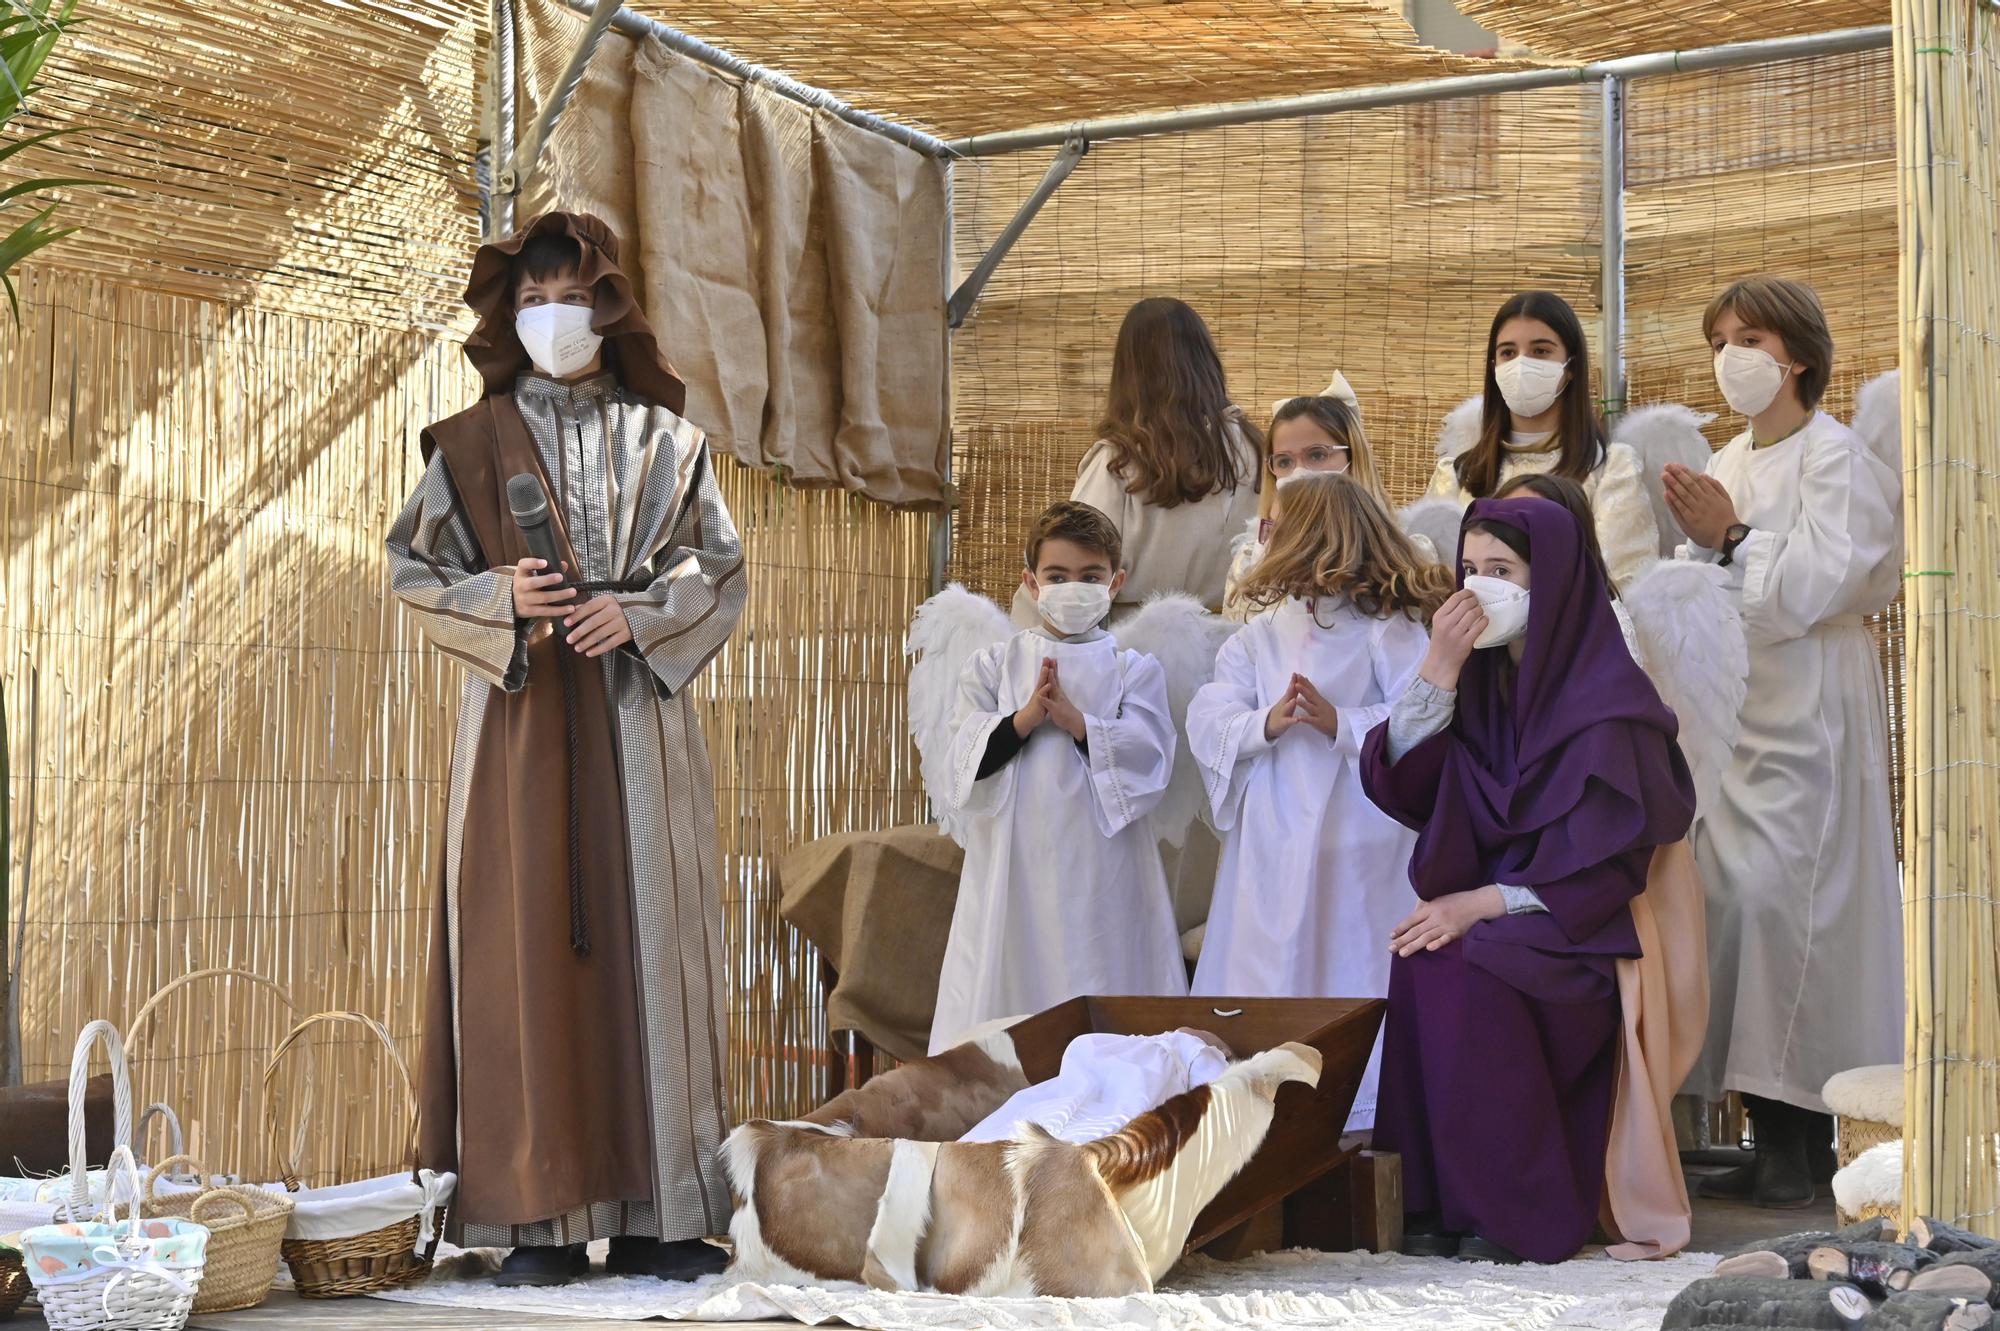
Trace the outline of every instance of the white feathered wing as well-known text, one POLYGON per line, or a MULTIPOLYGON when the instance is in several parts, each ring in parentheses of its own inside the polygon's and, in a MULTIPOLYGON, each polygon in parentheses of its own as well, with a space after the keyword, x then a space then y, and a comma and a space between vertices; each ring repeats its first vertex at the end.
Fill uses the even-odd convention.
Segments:
POLYGON ((1714 564, 1660 559, 1647 566, 1621 594, 1640 642, 1640 663, 1679 722, 1679 743, 1691 770, 1697 795, 1697 818, 1712 808, 1716 793, 1740 733, 1740 717, 1747 693, 1748 654, 1740 610, 1725 584, 1725 571, 1714 564))
POLYGON ((1439 458, 1454 458, 1467 451, 1477 444, 1483 416, 1484 395, 1473 395, 1451 410, 1443 420, 1436 449, 1439 458))
POLYGON ((1876 456, 1900 475, 1902 469, 1902 454, 1900 388, 1900 371, 1892 370, 1868 380, 1858 392, 1851 427, 1876 456))
POLYGON ((942 830, 963 846, 965 830, 960 815, 950 807, 944 795, 951 787, 950 753, 955 734, 954 720, 962 676, 968 662, 983 648, 1005 640, 1013 631, 1006 614, 991 601, 954 582, 917 609, 906 640, 906 655, 913 658, 908 683, 910 733, 919 750, 921 773, 935 819, 942 830))
POLYGON ((1195 693, 1213 678, 1216 657, 1224 641, 1240 627, 1208 613, 1194 597, 1176 593, 1161 593, 1150 598, 1139 610, 1114 628, 1119 646, 1154 657, 1165 673, 1170 707, 1178 738, 1174 766, 1166 794, 1152 816, 1156 836, 1176 847, 1183 844, 1188 827, 1206 804, 1201 774, 1189 748, 1186 732, 1186 711, 1195 693))
POLYGON ((1451 564, 1456 560, 1464 510, 1455 500, 1440 497, 1425 497, 1403 507, 1398 514, 1400 524, 1405 533, 1414 539, 1420 537, 1429 543, 1430 549, 1427 553, 1419 546, 1420 553, 1426 553, 1436 562, 1451 564))
POLYGON ((1665 497, 1663 474, 1666 464, 1678 463, 1697 473, 1705 471, 1713 450, 1700 428, 1714 419, 1713 413, 1699 412, 1680 404, 1662 403, 1633 409, 1618 420, 1611 432, 1612 441, 1630 446, 1638 456, 1641 473, 1655 517, 1662 556, 1668 556, 1684 538, 1665 497))

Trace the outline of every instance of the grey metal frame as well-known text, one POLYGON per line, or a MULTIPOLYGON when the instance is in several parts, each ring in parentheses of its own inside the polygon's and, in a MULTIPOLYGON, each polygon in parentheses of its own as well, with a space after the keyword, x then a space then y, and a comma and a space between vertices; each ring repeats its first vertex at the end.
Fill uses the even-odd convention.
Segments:
MULTIPOLYGON (((1603 166, 1600 297, 1602 385, 1606 414, 1620 413, 1626 405, 1627 381, 1623 342, 1625 316, 1624 115, 1631 79, 1720 70, 1886 48, 1892 40, 1889 25, 1620 58, 1572 66, 1529 69, 1188 108, 1167 113, 1098 119, 945 140, 852 107, 832 94, 752 63, 609 0, 561 0, 592 19, 553 95, 518 152, 514 142, 515 97, 513 0, 492 0, 495 41, 490 221, 496 236, 512 232, 515 194, 532 176, 537 159, 604 32, 613 27, 634 36, 654 38, 678 53, 934 157, 977 158, 1046 147, 1061 149, 1044 177, 947 302, 949 329, 959 329, 1003 259, 1094 143, 1344 112, 1593 83, 1602 84, 1603 166)), ((942 587, 948 556, 950 514, 945 513, 934 530, 931 557, 933 591, 942 587)))

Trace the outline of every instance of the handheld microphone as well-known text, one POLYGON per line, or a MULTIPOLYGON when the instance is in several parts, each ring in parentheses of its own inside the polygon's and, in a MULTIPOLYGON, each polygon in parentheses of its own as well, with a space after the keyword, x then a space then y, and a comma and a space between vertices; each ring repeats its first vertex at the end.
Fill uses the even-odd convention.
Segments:
MULTIPOLYGON (((531 473, 518 473, 507 482, 507 497, 512 516, 526 541, 532 556, 545 562, 546 566, 537 577, 550 573, 564 573, 564 562, 559 551, 555 533, 550 524, 546 491, 539 478, 531 473)), ((563 587, 571 584, 571 579, 566 572, 563 587)))

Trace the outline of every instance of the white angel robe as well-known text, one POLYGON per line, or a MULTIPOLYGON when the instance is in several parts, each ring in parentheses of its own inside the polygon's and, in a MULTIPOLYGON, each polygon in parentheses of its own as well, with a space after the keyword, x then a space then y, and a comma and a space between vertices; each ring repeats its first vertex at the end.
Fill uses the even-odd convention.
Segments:
MULTIPOLYGON (((1740 519, 1752 529, 1726 572, 1740 600, 1750 662, 1741 733, 1712 809, 1697 823, 1692 839, 1707 895, 1712 997, 1708 1041, 1687 1090, 1713 1098, 1730 1089, 1823 1111, 1822 1086, 1838 1071, 1901 1061, 1904 998, 1900 884, 1893 843, 1884 679, 1864 615, 1885 610, 1897 593, 1902 562, 1900 477, 1844 426, 1822 412, 1791 438, 1757 449, 1746 431, 1714 456, 1708 470, 1729 491, 1740 519)), ((1682 556, 1714 560, 1713 552, 1684 546, 1682 556)))
MULTIPOLYGON (((1418 905, 1407 874, 1416 835, 1377 809, 1362 789, 1359 760, 1363 741, 1413 679, 1428 647, 1426 629, 1403 614, 1373 619, 1343 599, 1313 602, 1293 598, 1249 622, 1220 649, 1213 680, 1197 693, 1186 718, 1191 746, 1204 777, 1213 823, 1224 836, 1220 872, 1192 991, 1203 996, 1298 997, 1387 997, 1392 929, 1418 905), (1303 723, 1268 741, 1263 722, 1296 673, 1306 676, 1339 713, 1338 735, 1332 740, 1303 723)), ((1349 1131, 1373 1127, 1380 1048, 1379 1038, 1349 1119, 1349 1131)))
MULTIPOLYGON (((1639 455, 1630 445, 1612 442, 1582 484, 1592 508, 1601 551, 1614 583, 1623 588, 1661 552, 1655 516, 1639 455)), ((1507 445, 1499 474, 1502 485, 1517 475, 1551 473, 1560 459, 1559 441, 1552 435, 1522 436, 1507 445)), ((1458 484, 1454 455, 1438 459, 1426 496, 1450 499, 1465 508, 1474 498, 1458 484)))
POLYGON ((1163 669, 1152 657, 1124 649, 1103 629, 1067 640, 1034 628, 974 654, 962 675, 947 797, 967 823, 964 866, 940 977, 930 1052, 947 1049, 967 1030, 989 1020, 1037 1012, 1078 995, 1185 995, 1187 978, 1151 814, 1168 787, 1177 741, 1163 669), (1086 746, 1049 723, 1036 730, 1009 763, 982 781, 976 773, 992 732, 1031 699, 1044 656, 1057 660, 1061 688, 1086 719, 1086 746))

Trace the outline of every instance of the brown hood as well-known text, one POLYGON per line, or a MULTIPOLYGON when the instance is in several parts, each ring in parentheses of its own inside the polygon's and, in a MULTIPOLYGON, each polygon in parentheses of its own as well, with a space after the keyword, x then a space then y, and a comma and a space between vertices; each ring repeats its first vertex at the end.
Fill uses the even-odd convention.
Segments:
POLYGON ((549 211, 526 223, 509 239, 483 245, 476 254, 465 294, 466 303, 480 318, 464 347, 467 357, 482 376, 486 395, 509 392, 517 376, 533 367, 514 330, 513 260, 530 238, 548 232, 564 233, 580 243, 583 254, 581 276, 595 291, 593 329, 605 338, 605 365, 631 391, 680 415, 685 409, 686 386, 666 360, 635 297, 630 280, 618 265, 619 238, 603 220, 588 214, 549 211))

